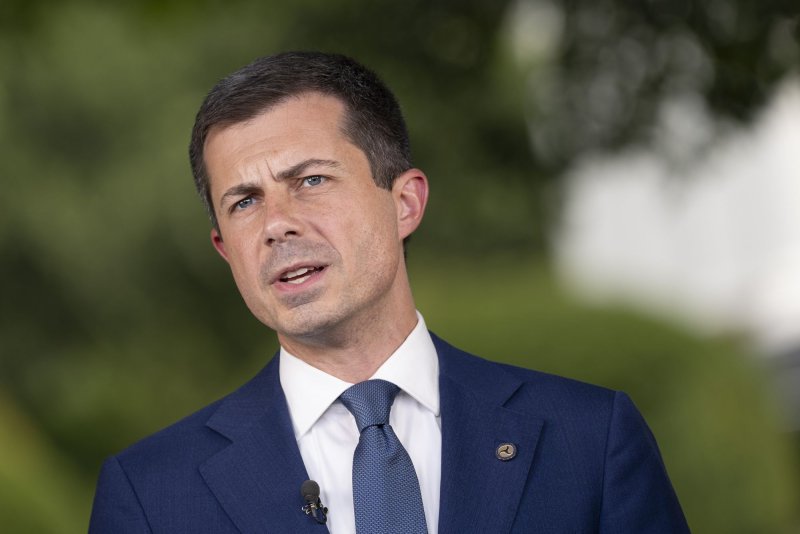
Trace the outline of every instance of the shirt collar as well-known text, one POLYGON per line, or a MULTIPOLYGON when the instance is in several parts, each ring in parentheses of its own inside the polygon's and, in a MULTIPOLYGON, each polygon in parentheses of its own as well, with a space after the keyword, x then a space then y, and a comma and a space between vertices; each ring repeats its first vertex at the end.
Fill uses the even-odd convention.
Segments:
MULTIPOLYGON (((430 411, 439 416, 438 356, 422 316, 417 312, 418 321, 414 329, 397 349, 381 366, 371 378, 380 378, 395 384, 430 411)), ((296 439, 302 437, 316 422, 328 408, 351 384, 326 373, 304 362, 281 347, 279 371, 281 385, 286 397, 296 439)))

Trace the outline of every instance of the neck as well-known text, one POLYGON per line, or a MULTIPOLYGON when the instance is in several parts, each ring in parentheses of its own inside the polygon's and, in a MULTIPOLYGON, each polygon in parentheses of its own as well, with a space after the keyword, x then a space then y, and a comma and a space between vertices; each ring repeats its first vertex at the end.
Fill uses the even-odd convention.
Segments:
POLYGON ((401 312, 393 314, 384 314, 380 317, 370 317, 360 320, 344 334, 340 332, 338 337, 328 337, 324 341, 314 340, 305 340, 278 335, 281 345, 293 355, 312 366, 349 383, 358 383, 370 378, 377 370, 397 349, 405 340, 417 324, 417 317, 413 302, 401 312))

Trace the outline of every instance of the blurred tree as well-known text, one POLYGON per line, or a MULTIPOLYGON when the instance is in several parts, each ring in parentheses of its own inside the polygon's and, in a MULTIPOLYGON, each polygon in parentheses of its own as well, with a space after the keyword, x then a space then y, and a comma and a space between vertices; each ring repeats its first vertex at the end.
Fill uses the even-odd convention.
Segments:
POLYGON ((795 0, 770 0, 755 2, 748 0, 645 0, 634 2, 615 0, 517 0, 512 7, 509 22, 520 69, 532 79, 527 97, 530 123, 537 163, 545 175, 554 176, 584 151, 613 148, 642 139, 649 134, 661 105, 666 99, 689 96, 699 98, 724 121, 748 121, 771 94, 775 85, 800 64, 800 8, 795 0), (532 31, 550 34, 549 46, 543 51, 527 38, 532 31))

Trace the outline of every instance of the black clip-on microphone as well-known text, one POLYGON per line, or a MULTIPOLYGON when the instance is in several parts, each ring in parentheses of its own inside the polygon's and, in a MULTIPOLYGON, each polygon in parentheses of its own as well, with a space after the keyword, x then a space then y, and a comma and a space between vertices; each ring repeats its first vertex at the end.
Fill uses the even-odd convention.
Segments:
POLYGON ((300 508, 307 515, 311 515, 316 522, 320 524, 326 524, 328 508, 323 506, 319 497, 320 493, 319 484, 312 480, 306 480, 301 486, 301 494, 306 504, 300 508))

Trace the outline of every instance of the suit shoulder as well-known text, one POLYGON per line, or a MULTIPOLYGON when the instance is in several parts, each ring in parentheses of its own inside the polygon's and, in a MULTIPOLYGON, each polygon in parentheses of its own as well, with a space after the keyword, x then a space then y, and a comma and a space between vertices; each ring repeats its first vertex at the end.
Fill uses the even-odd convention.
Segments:
POLYGON ((543 393, 550 391, 554 393, 563 393, 570 392, 575 396, 581 396, 597 400, 612 400, 618 392, 606 387, 562 376, 503 363, 495 362, 488 362, 498 366, 508 373, 522 381, 526 386, 535 387, 543 393))
POLYGON ((207 457, 230 443, 223 425, 213 424, 216 419, 230 420, 242 426, 263 412, 267 398, 275 393, 275 386, 278 382, 277 358, 273 360, 254 377, 235 391, 184 418, 138 442, 116 455, 123 467, 164 466, 168 465, 179 466, 194 462, 207 457))
POLYGON ((510 402, 521 409, 527 406, 536 407, 536 411, 542 408, 547 408, 557 412, 573 411, 577 413, 603 413, 610 414, 617 392, 608 388, 561 376, 508 364, 491 361, 456 348, 435 337, 435 343, 440 353, 441 365, 450 373, 469 383, 471 388, 495 389, 504 385, 507 391, 514 391, 510 402))
POLYGON ((225 399, 223 398, 144 438, 125 449, 115 456, 126 471, 139 471, 143 469, 160 469, 179 466, 192 461, 199 456, 206 456, 212 451, 227 443, 227 439, 207 427, 206 423, 225 399))

